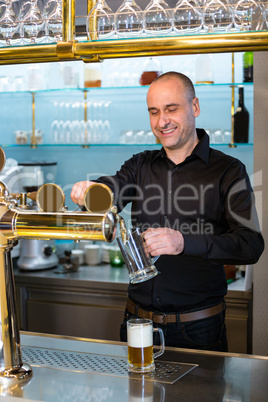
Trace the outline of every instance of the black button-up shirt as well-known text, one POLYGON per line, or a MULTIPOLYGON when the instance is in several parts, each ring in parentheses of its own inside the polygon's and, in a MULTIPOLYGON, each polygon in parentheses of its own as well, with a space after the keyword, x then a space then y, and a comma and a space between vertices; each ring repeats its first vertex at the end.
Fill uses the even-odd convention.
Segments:
POLYGON ((137 154, 127 161, 114 176, 102 177, 97 181, 107 184, 115 193, 115 202, 119 212, 130 202, 132 202, 132 225, 141 227, 142 232, 149 227, 169 227, 179 231, 183 234, 185 245, 183 253, 176 255, 162 255, 155 264, 160 272, 155 278, 139 284, 129 285, 129 296, 135 302, 148 309, 163 312, 181 312, 215 304, 222 300, 227 291, 227 284, 223 264, 251 264, 257 261, 264 249, 264 242, 259 230, 252 190, 245 167, 240 161, 219 151, 209 147, 209 139, 204 130, 197 129, 199 141, 191 155, 178 165, 169 160, 163 148, 159 150, 147 151, 137 154))

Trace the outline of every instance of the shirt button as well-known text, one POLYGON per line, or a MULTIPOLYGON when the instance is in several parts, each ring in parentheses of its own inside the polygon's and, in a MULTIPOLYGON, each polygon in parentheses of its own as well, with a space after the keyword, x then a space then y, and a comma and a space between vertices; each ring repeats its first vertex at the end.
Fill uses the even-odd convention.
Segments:
POLYGON ((158 297, 157 296, 155 300, 158 302, 159 302, 160 298, 158 297))
POLYGON ((169 190, 169 193, 172 193, 172 190, 169 190))
POLYGON ((168 219, 167 216, 164 216, 164 219, 168 219))

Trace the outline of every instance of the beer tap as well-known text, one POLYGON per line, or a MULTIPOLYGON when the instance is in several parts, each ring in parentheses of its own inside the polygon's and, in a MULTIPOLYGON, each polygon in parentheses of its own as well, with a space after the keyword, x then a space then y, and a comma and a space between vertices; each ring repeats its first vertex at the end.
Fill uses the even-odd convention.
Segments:
MULTIPOLYGON (((0 181, 0 384, 6 384, 11 385, 16 382, 28 380, 32 375, 32 368, 27 364, 22 362, 20 338, 16 309, 15 288, 12 265, 11 251, 20 239, 67 239, 76 241, 83 240, 94 240, 110 242, 114 240, 119 219, 116 209, 113 205, 113 194, 107 186, 95 183, 85 194, 85 204, 87 211, 69 212, 64 206, 65 199, 64 194, 60 187, 54 184, 46 184, 39 189, 37 193, 10 194, 5 184, 0 181), (27 207, 27 198, 35 199, 40 210, 32 210, 27 207)), ((0 172, 5 164, 5 153, 0 147, 0 172)))

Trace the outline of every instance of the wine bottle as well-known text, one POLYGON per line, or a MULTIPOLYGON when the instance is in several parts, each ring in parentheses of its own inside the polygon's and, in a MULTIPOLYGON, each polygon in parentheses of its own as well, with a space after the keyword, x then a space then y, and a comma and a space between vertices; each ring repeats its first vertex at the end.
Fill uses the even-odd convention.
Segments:
POLYGON ((239 87, 239 103, 234 115, 234 143, 247 143, 248 141, 249 125, 249 113, 244 104, 244 89, 243 87, 239 87))
POLYGON ((245 52, 243 56, 243 82, 253 82, 253 52, 245 52))

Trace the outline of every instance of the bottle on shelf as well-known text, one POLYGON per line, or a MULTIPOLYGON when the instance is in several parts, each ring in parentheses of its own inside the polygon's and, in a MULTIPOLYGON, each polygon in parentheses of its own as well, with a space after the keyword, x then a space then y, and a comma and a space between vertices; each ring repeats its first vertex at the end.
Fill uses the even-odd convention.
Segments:
POLYGON ((249 127, 249 113, 244 104, 244 87, 240 86, 238 90, 239 90, 239 103, 234 115, 234 143, 247 143, 248 141, 249 127))
POLYGON ((140 77, 140 85, 150 85, 154 80, 155 79, 162 74, 162 69, 160 61, 156 58, 150 57, 150 58, 146 60, 143 66, 143 71, 140 77))
POLYGON ((243 56, 243 82, 253 82, 253 52, 245 52, 243 56))

